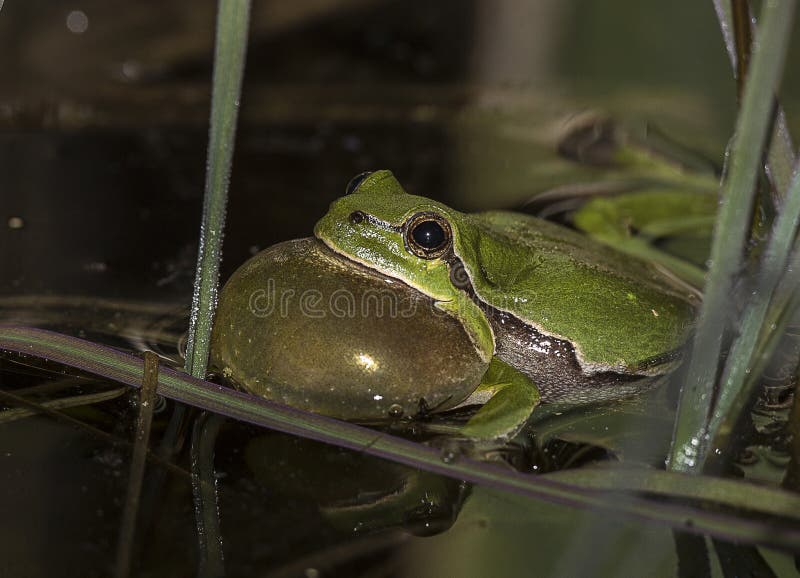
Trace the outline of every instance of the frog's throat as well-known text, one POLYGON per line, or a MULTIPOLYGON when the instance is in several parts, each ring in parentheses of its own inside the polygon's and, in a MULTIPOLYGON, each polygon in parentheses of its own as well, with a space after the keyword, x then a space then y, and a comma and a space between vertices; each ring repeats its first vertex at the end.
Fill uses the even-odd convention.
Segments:
MULTIPOLYGON (((417 291, 432 300, 436 308, 456 318, 461 324, 483 362, 488 363, 494 355, 496 344, 494 329, 485 314, 480 307, 469 294, 463 291, 457 291, 456 295, 461 295, 462 299, 445 300, 436 298, 427 293, 423 287, 400 277, 394 272, 350 254, 343 253, 323 236, 318 234, 317 238, 338 257, 365 269, 371 272, 376 272, 396 280, 417 291), (476 330, 470 321, 476 321, 483 326, 485 333, 476 330), (470 319, 468 313, 472 313, 474 319, 470 319)), ((448 262, 448 268, 452 265, 448 262)))

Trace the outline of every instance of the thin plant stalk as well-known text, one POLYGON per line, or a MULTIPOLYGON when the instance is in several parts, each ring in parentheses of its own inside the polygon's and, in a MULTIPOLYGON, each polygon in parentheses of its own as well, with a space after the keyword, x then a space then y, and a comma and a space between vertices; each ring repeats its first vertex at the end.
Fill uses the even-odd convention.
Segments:
POLYGON ((747 382, 757 385, 757 380, 748 380, 747 376, 752 373, 752 360, 774 291, 786 268, 790 252, 800 224, 800 173, 796 173, 789 190, 783 208, 776 221, 761 263, 757 286, 750 297, 748 306, 743 315, 739 337, 732 345, 721 382, 722 386, 708 426, 708 435, 712 438, 716 436, 723 420, 730 414, 736 397, 742 395, 748 398, 752 397, 752 390, 743 391, 747 382))
POLYGON ((143 379, 140 391, 140 400, 133 451, 131 459, 127 491, 120 532, 118 539, 114 578, 127 578, 131 573, 133 546, 142 485, 144 475, 157 388, 158 383, 159 357, 154 353, 148 350, 144 355, 143 379))
POLYGON ((724 331, 731 306, 735 277, 742 270, 743 252, 749 231, 750 217, 762 156, 772 118, 775 91, 780 81, 792 26, 795 0, 782 0, 778 2, 766 1, 763 6, 760 29, 756 34, 756 43, 742 101, 741 110, 732 144, 728 177, 723 186, 723 195, 711 247, 711 266, 685 383, 682 388, 672 447, 668 462, 669 468, 675 471, 698 472, 699 456, 705 453, 708 444, 707 429, 711 413, 724 331))
POLYGON ((737 85, 737 97, 741 100, 743 94, 745 81, 747 74, 752 47, 752 29, 749 0, 730 0, 731 15, 735 48, 735 77, 737 85))
MULTIPOLYGON (((118 397, 124 394, 128 388, 116 388, 112 390, 88 394, 77 395, 68 397, 39 402, 35 406, 23 408, 9 409, 0 411, 0 424, 8 423, 35 415, 44 409, 55 410, 85 406, 97 403, 101 403, 118 397), (40 410, 34 409, 36 407, 41 408, 40 410)), ((19 391, 15 394, 20 395, 19 391)))
POLYGON ((198 575, 202 577, 224 576, 224 554, 218 507, 217 481, 214 470, 214 450, 219 431, 225 420, 224 416, 206 412, 196 419, 193 426, 191 449, 193 497, 198 530, 200 558, 198 575))
MULTIPOLYGON (((772 201, 776 208, 781 206, 784 192, 788 189, 796 159, 791 136, 788 129, 785 113, 778 102, 775 109, 774 125, 770 141, 766 165, 766 172, 773 186, 772 201)), ((736 31, 737 27, 734 23, 733 1, 741 5, 736 7, 742 10, 746 9, 748 26, 752 23, 748 2, 743 0, 712 0, 723 36, 725 46, 738 83, 743 85, 743 79, 740 74, 748 69, 747 65, 739 62, 736 31)), ((749 34, 741 36, 752 37, 752 29, 749 34)))
POLYGON ((752 359, 744 384, 739 392, 731 398, 730 408, 726 414, 722 415, 715 436, 710 447, 719 448, 726 447, 740 416, 749 405, 751 398, 750 392, 755 389, 763 372, 792 320, 797 318, 797 312, 800 307, 800 259, 800 245, 793 252, 787 272, 776 287, 761 330, 758 343, 755 348, 756 353, 752 359))
POLYGON ((186 369, 194 377, 203 377, 206 372, 214 314, 217 302, 219 270, 221 257, 228 188, 232 163, 247 43, 250 4, 250 0, 219 0, 218 7, 206 179, 196 277, 193 295, 186 355, 186 369))
MULTIPOLYGON (((185 365, 186 370, 195 377, 202 378, 206 375, 210 346, 210 341, 218 295, 218 285, 227 198, 234 147, 249 28, 250 0, 218 0, 218 6, 214 61, 206 180, 196 277, 192 302, 185 365)), ((224 574, 221 545, 215 537, 206 534, 209 529, 218 528, 216 494, 212 504, 205 498, 203 483, 193 485, 200 554, 199 576, 214 577, 224 574)), ((172 421, 179 422, 183 420, 183 411, 176 411, 172 421)), ((197 463, 193 461, 193 479, 198 479, 197 463)))

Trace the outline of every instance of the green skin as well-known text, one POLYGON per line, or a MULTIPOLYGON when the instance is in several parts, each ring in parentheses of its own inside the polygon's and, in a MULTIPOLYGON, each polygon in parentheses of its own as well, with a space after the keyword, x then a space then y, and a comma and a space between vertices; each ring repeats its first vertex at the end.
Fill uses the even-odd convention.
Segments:
POLYGON ((521 214, 500 211, 471 214, 461 213, 431 199, 407 194, 389 171, 376 171, 365 178, 352 193, 332 203, 328 213, 315 225, 314 235, 337 254, 387 276, 396 278, 433 299, 438 307, 461 321, 479 356, 487 362, 487 370, 478 389, 466 402, 487 402, 461 432, 471 439, 491 439, 512 437, 530 416, 551 379, 559 382, 560 393, 571 384, 564 384, 563 367, 554 361, 552 372, 539 366, 534 373, 516 361, 520 353, 513 351, 501 359, 499 326, 491 320, 499 315, 513 316, 516 326, 540 339, 552 338, 562 346, 555 355, 560 357, 566 348, 571 349, 580 379, 571 378, 580 402, 608 399, 636 391, 644 382, 655 383, 677 365, 679 352, 690 331, 694 315, 691 291, 645 262, 626 256, 561 226, 521 214), (414 225, 431 217, 451 231, 442 255, 423 254, 411 235, 414 225), (620 395, 594 394, 584 386, 592 376, 637 383, 635 388, 619 386, 620 395))

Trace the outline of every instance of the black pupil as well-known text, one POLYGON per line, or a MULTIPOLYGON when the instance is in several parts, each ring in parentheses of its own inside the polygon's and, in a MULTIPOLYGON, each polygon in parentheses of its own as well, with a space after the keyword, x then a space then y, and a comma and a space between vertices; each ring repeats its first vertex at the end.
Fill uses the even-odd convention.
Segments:
POLYGON ((425 221, 415 226, 412 232, 412 236, 415 242, 424 249, 433 250, 440 248, 446 241, 446 235, 442 226, 434 220, 429 221, 425 221))

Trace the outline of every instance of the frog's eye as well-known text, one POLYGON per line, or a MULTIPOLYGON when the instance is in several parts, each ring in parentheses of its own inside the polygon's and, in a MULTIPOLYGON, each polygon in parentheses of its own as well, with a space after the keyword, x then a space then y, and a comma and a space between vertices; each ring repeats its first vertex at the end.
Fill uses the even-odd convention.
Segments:
POLYGON ((347 195, 354 193, 358 188, 363 181, 373 172, 371 171, 367 171, 359 174, 352 178, 347 185, 345 193, 347 195))
POLYGON ((349 214, 349 221, 353 224, 358 224, 362 222, 366 219, 366 215, 361 211, 355 211, 349 214))
POLYGON ((438 214, 424 211, 413 216, 406 223, 404 230, 404 236, 407 248, 414 254, 422 258, 431 259, 441 257, 452 245, 452 230, 447 220, 438 214))

